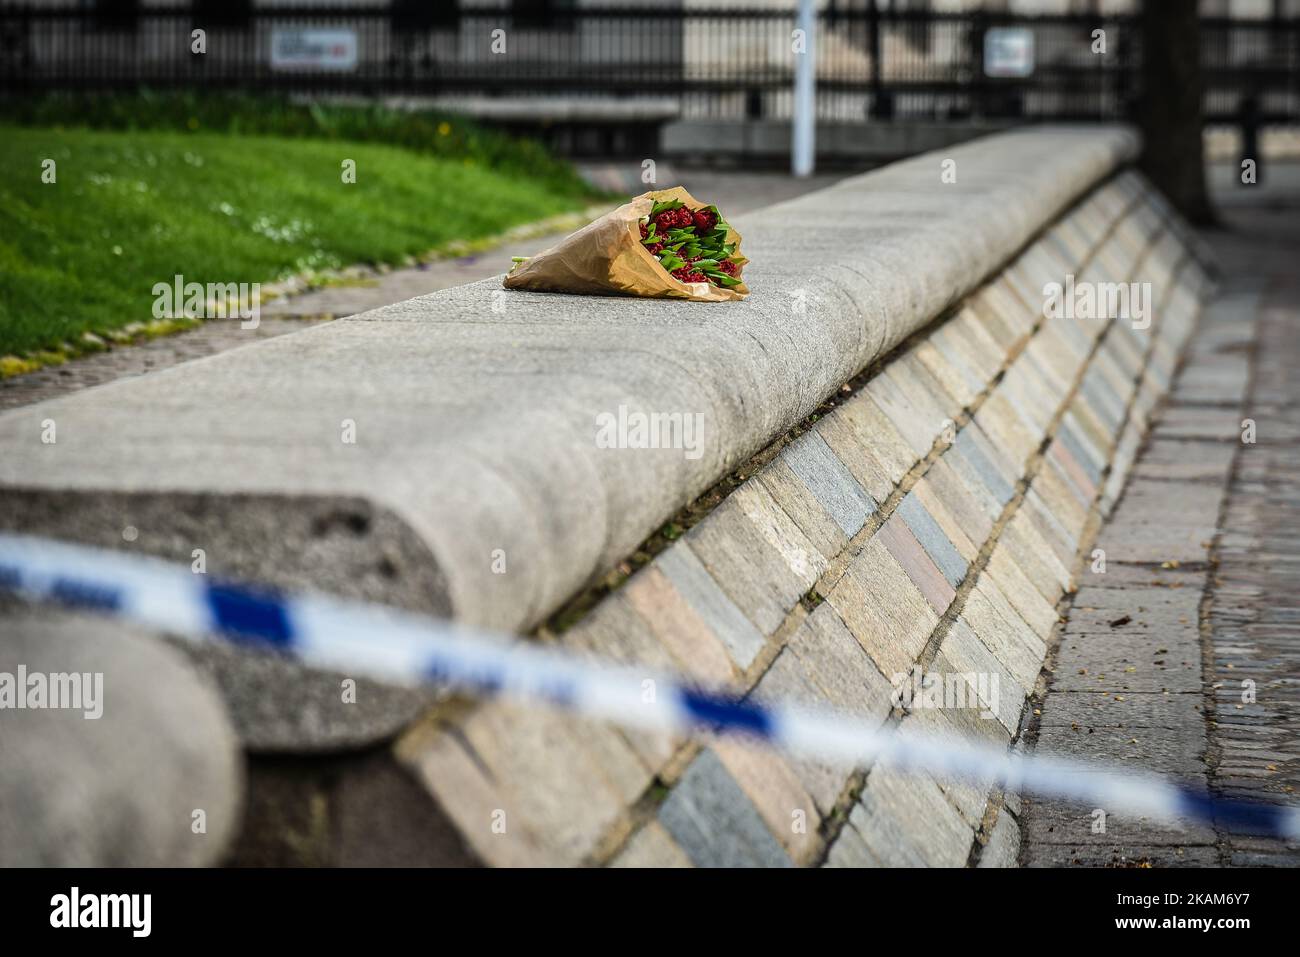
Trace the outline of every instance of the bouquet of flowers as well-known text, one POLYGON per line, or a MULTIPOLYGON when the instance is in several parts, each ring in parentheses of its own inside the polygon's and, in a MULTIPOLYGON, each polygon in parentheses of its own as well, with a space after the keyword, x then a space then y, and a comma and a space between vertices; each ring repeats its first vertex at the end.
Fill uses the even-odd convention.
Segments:
POLYGON ((586 294, 617 294, 714 302, 743 299, 749 292, 741 276, 747 260, 740 252, 741 237, 725 220, 715 205, 702 204, 681 188, 646 192, 535 256, 518 262, 503 282, 507 288, 586 294))

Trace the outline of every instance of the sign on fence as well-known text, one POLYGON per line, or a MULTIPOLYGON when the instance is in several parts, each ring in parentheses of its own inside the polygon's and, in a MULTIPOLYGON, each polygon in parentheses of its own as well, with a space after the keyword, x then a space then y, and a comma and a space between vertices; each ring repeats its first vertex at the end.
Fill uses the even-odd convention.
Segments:
POLYGON ((1034 72, 1034 35, 1032 30, 1027 28, 989 28, 984 36, 984 74, 990 77, 1028 77, 1034 72))
POLYGON ((358 60, 356 31, 352 29, 310 29, 277 27, 271 33, 271 64, 273 69, 287 71, 322 70, 348 72, 356 70, 358 60))

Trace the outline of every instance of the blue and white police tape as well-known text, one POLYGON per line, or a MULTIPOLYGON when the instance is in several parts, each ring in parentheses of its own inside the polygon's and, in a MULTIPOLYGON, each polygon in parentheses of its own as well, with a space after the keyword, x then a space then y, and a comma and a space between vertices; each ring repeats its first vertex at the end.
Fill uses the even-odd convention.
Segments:
POLYGON ((434 683, 472 694, 499 694, 633 727, 679 734, 700 731, 763 739, 791 754, 862 767, 877 762, 1071 801, 1114 813, 1210 823, 1222 829, 1300 839, 1300 808, 1215 799, 1155 775, 1045 757, 1019 755, 985 743, 906 734, 852 717, 802 706, 761 706, 640 669, 605 665, 552 648, 387 608, 308 594, 282 595, 267 590, 213 582, 185 567, 157 560, 28 537, 0 534, 0 587, 36 599, 110 613, 154 629, 198 641, 225 641, 287 654, 309 666, 409 686, 434 683))

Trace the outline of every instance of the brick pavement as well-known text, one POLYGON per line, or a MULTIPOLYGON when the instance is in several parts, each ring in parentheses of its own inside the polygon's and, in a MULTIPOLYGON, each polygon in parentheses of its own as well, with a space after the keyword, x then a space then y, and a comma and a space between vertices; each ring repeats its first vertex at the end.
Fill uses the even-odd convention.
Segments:
MULTIPOLYGON (((1300 776, 1300 596, 1300 380, 1293 374, 1300 355, 1300 287, 1291 264, 1300 250, 1300 230, 1253 207, 1247 220, 1228 202, 1226 216, 1234 231, 1207 235, 1224 276, 1219 296, 1208 306, 1170 399, 1132 468, 1129 483, 1097 538, 1106 563, 1086 569, 1044 676, 1047 687, 1027 735, 1037 752, 1121 763, 1163 772, 1223 797, 1294 803, 1300 776)), ((1218 827, 1168 826, 1108 813, 1100 831, 1098 809, 1026 799, 1023 803, 1021 864, 1031 866, 1228 866, 1300 863, 1300 845, 1232 834, 1218 827)))

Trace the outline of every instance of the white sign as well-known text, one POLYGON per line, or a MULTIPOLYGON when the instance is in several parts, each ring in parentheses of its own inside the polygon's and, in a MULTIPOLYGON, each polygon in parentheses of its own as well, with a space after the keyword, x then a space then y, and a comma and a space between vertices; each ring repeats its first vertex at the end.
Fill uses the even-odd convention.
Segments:
POLYGON ((345 29, 274 28, 271 37, 271 65, 274 70, 311 70, 352 71, 356 69, 358 59, 357 48, 357 36, 355 30, 345 29))
POLYGON ((989 28, 984 36, 984 74, 990 77, 1028 77, 1034 72, 1034 36, 1032 30, 1025 28, 989 28))

